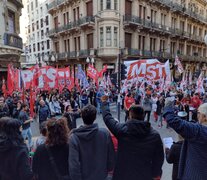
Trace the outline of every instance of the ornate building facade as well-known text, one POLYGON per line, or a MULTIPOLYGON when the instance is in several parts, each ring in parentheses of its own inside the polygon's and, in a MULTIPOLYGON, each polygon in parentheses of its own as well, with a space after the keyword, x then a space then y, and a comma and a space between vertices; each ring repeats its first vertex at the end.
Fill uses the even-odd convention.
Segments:
POLYGON ((152 58, 156 58, 163 62, 169 59, 173 65, 175 55, 178 55, 185 67, 194 72, 199 68, 204 68, 207 61, 207 48, 204 42, 204 38, 207 33, 207 2, 204 0, 49 0, 48 9, 50 16, 50 25, 49 36, 52 40, 52 48, 49 59, 51 64, 56 64, 63 66, 81 64, 87 66, 86 61, 87 57, 95 59, 95 64, 98 69, 102 69, 103 65, 108 64, 108 68, 112 71, 116 70, 118 54, 121 54, 122 58, 126 60, 133 59, 152 58))
POLYGON ((0 31, 0 76, 6 76, 7 69, 7 65, 12 62, 15 67, 19 67, 20 65, 20 58, 22 51, 23 44, 22 43, 22 39, 19 35, 20 31, 19 19, 21 15, 21 10, 23 7, 22 1, 20 0, 10 0, 4 1, 6 0, 0 0, 0 22, 1 26, 0 31))

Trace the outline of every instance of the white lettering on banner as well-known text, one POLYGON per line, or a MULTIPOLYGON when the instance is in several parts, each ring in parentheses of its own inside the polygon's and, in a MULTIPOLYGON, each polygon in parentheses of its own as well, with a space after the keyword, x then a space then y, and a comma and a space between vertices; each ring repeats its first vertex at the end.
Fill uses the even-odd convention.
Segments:
POLYGON ((32 71, 28 70, 23 70, 25 71, 21 71, 21 73, 24 84, 31 82, 32 78, 33 80, 33 75, 32 71))
POLYGON ((139 74, 146 74, 146 64, 142 63, 142 65, 141 63, 139 67, 137 63, 133 68, 132 73, 132 77, 137 76, 139 74))
POLYGON ((49 80, 50 80, 49 85, 50 88, 54 88, 55 87, 55 83, 57 70, 54 68, 49 68, 47 71, 47 76, 49 80))
POLYGON ((150 60, 145 60, 129 61, 127 62, 126 60, 125 64, 127 67, 127 79, 130 80, 138 77, 142 78, 146 78, 152 80, 158 80, 161 78, 165 78, 167 73, 168 74, 170 73, 169 62, 168 60, 164 65, 164 63, 160 63, 157 59, 152 59, 150 60))
POLYGON ((148 66, 147 69, 148 74, 145 76, 149 79, 153 79, 157 76, 156 75, 155 69, 156 67, 152 65, 153 66, 148 66), (152 75, 149 75, 150 74, 152 75))

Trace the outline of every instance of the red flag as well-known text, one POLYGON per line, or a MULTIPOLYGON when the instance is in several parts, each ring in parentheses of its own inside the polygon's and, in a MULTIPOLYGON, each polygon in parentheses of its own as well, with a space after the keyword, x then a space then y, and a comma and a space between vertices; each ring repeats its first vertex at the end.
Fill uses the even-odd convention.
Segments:
POLYGON ((98 80, 99 74, 98 70, 91 65, 89 65, 87 71, 87 75, 91 78, 96 81, 97 78, 98 80))
POLYGON ((103 73, 107 71, 107 65, 105 65, 103 69, 99 72, 99 77, 102 78, 103 77, 103 73))
POLYGON ((10 64, 8 65, 7 80, 8 94, 11 95, 13 93, 14 89, 14 73, 13 75, 14 69, 12 64, 10 64))

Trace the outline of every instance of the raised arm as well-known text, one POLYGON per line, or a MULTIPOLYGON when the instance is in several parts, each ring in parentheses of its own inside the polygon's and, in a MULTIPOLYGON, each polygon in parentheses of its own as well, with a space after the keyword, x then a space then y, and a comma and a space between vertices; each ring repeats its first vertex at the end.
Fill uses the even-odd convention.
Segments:
POLYGON ((124 132, 124 128, 125 128, 124 124, 122 124, 115 120, 112 116, 110 112, 110 110, 107 104, 107 102, 103 102, 102 105, 102 113, 103 119, 106 125, 111 132, 112 133, 113 133, 116 138, 118 138, 120 134, 124 132))
POLYGON ((166 107, 163 115, 166 120, 171 128, 172 128, 179 134, 184 138, 186 139, 195 140, 198 138, 200 131, 201 127, 202 126, 196 123, 188 122, 184 120, 183 120, 174 113, 174 109, 171 107, 166 107))

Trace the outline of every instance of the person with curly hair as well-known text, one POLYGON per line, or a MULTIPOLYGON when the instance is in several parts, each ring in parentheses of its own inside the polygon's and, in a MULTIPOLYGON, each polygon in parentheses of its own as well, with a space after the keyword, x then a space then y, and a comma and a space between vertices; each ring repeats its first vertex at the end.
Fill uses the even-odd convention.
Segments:
POLYGON ((64 118, 59 119, 53 118, 47 121, 47 135, 45 144, 38 146, 35 154, 33 160, 33 171, 35 175, 36 179, 41 180, 55 180, 64 178, 65 179, 70 180, 69 176, 68 157, 69 145, 68 147, 69 131, 70 131, 67 125, 67 120, 64 118))

